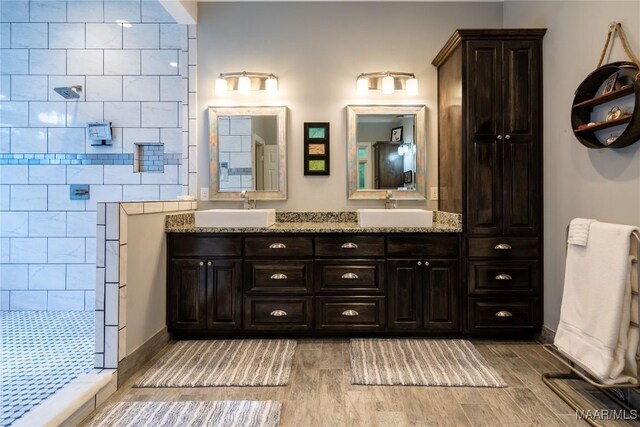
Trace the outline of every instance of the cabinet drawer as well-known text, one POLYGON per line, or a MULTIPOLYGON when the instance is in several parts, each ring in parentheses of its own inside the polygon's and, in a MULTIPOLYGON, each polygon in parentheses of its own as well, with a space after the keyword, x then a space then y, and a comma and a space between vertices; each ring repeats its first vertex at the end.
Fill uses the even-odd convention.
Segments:
POLYGON ((538 298, 501 299, 495 298, 490 299, 470 298, 468 302, 469 321, 469 329, 473 331, 497 329, 531 329, 535 327, 538 321, 538 298))
POLYGON ((468 238, 468 251, 469 257, 511 258, 535 258, 539 256, 539 239, 535 238, 491 237, 485 238, 468 238))
POLYGON ((316 328, 324 330, 338 330, 342 329, 355 330, 377 330, 382 328, 386 321, 385 310, 385 297, 317 297, 315 309, 316 323, 316 328))
POLYGON ((211 237, 192 235, 174 235, 170 238, 172 253, 173 257, 198 257, 209 258, 214 257, 241 256, 241 237, 211 237))
POLYGON ((316 291, 324 293, 342 293, 347 292, 352 293, 356 292, 376 293, 380 293, 384 291, 385 264, 383 260, 324 260, 315 262, 315 277, 316 291))
POLYGON ((311 297, 245 297, 244 302, 244 328, 247 330, 306 330, 311 328, 311 297))
POLYGON ((387 253, 389 257, 402 257, 415 258, 419 257, 442 258, 458 258, 458 236, 440 236, 436 235, 422 236, 407 236, 399 235, 397 236, 391 236, 387 238, 387 253))
POLYGON ((315 239, 316 245, 316 256, 323 257, 340 257, 345 256, 352 257, 384 256, 384 237, 380 236, 341 236, 337 237, 318 237, 315 239))
POLYGON ((501 293, 499 294, 511 293, 536 292, 539 287, 539 270, 537 261, 503 261, 468 261, 468 281, 469 293, 484 294, 501 293))
POLYGON ((313 246, 311 237, 285 237, 276 236, 272 237, 249 237, 245 238, 245 253, 247 257, 258 256, 281 257, 304 257, 313 255, 313 246))
POLYGON ((294 292, 301 293, 306 293, 310 292, 312 288, 313 270, 313 261, 286 261, 288 260, 273 261, 247 260, 245 263, 245 291, 253 293, 290 293, 294 292))

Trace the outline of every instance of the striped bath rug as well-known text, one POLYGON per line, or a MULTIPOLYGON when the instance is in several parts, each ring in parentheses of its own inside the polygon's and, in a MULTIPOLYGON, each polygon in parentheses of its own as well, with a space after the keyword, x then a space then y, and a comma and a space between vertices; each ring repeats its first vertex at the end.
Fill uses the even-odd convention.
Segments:
POLYGON ((202 341, 178 341, 155 363, 149 368, 135 384, 134 387, 202 387, 225 386, 280 386, 288 384, 296 342, 295 340, 206 340, 202 341))
POLYGON ((352 376, 352 384, 371 385, 398 385, 485 387, 506 387, 505 383, 495 370, 489 365, 469 341, 453 339, 432 340, 420 339, 351 339, 350 344, 350 361, 352 376))
POLYGON ((279 424, 281 403, 273 401, 195 401, 173 402, 152 402, 123 402, 111 404, 102 409, 89 425, 89 427, 105 427, 110 426, 125 427, 129 426, 144 427, 172 427, 177 426, 184 427, 191 426, 196 427, 205 426, 228 427, 234 426, 241 427, 249 426, 262 427, 274 427, 279 424))

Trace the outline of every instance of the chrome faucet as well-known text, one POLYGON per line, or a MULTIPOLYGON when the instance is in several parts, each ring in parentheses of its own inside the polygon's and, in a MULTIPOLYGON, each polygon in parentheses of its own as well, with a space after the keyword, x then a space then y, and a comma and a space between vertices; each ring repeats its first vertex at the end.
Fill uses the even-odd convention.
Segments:
POLYGON ((255 209, 256 207, 256 201, 255 199, 251 199, 250 193, 245 190, 241 190, 241 197, 242 197, 244 201, 243 206, 244 209, 255 209))
POLYGON ((397 207, 397 199, 392 199, 392 192, 391 190, 387 190, 385 200, 385 209, 396 209, 397 207))

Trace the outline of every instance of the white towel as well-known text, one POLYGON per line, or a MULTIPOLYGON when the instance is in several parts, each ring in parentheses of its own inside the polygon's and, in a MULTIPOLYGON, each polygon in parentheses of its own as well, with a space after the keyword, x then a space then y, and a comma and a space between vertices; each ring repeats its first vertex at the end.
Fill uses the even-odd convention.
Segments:
POLYGON ((568 243, 574 245, 587 246, 590 225, 597 220, 592 219, 574 218, 570 223, 568 235, 568 243))
POLYGON ((631 261, 629 257, 630 235, 637 227, 597 222, 593 222, 590 227, 587 246, 569 245, 567 252, 565 279, 560 321, 555 338, 555 345, 565 354, 604 383, 609 384, 628 382, 636 382, 637 369, 634 357, 638 344, 639 335, 637 327, 630 328, 632 299, 631 290, 631 261))

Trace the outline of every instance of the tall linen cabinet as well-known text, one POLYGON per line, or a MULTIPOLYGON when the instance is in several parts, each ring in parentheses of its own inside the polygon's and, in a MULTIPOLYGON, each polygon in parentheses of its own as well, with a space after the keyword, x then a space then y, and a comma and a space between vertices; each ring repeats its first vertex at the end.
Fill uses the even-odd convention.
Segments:
POLYGON ((542 315, 542 42, 546 29, 501 29, 497 30, 456 30, 432 62, 438 68, 439 180, 439 210, 463 214, 463 288, 464 332, 469 335, 500 336, 529 336, 540 330, 542 315))

